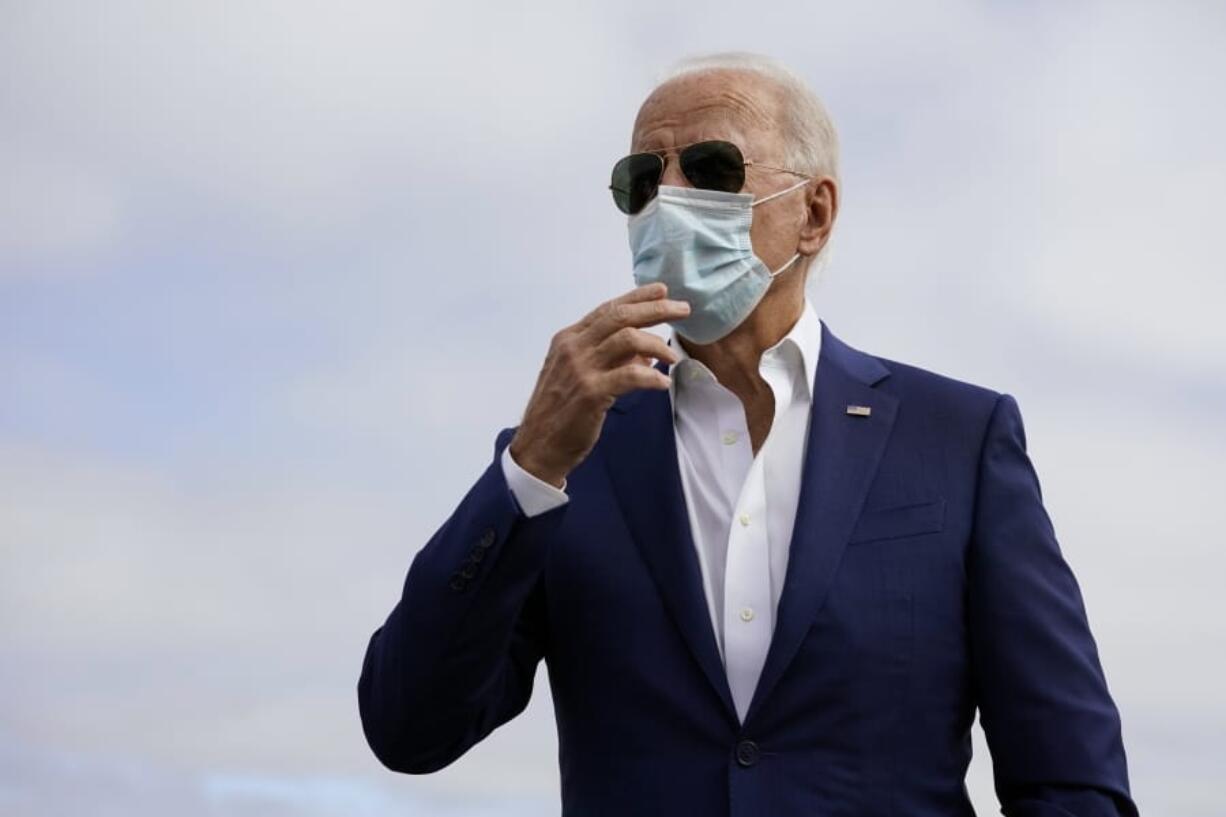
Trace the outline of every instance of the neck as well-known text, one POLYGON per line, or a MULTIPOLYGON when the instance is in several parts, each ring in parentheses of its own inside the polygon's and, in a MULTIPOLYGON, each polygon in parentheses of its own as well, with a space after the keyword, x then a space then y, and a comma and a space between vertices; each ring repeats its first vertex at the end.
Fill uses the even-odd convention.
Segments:
POLYGON ((801 316, 804 306, 803 277, 798 276, 786 282, 781 277, 767 292, 749 317, 726 336, 709 344, 699 345, 678 336, 687 354, 704 364, 724 386, 732 391, 747 405, 761 395, 770 393, 769 387, 761 378, 759 368, 762 353, 779 342, 792 328, 801 316))

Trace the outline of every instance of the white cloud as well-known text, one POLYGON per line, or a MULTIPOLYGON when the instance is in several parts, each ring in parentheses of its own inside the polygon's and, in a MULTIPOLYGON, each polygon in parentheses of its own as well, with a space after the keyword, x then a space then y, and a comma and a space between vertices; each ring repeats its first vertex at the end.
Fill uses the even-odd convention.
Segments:
POLYGON ((113 183, 85 166, 74 164, 73 159, 47 155, 32 146, 0 141, 0 221, 0 258, 6 259, 0 266, 0 280, 24 277, 32 267, 53 272, 70 268, 83 269, 82 258, 110 249, 115 242, 123 211, 122 197, 113 183))

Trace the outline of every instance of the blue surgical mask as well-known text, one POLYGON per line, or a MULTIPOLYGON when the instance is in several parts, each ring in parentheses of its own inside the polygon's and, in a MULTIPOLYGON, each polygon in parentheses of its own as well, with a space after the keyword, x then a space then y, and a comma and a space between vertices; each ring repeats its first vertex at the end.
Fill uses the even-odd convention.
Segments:
POLYGON ((747 318, 768 290, 773 278, 787 269, 800 257, 799 252, 773 273, 751 249, 750 235, 753 207, 805 185, 807 179, 755 202, 751 193, 736 193, 663 185, 643 209, 628 219, 635 282, 643 285, 659 281, 666 284, 669 298, 689 302, 692 311, 686 318, 670 323, 678 333, 697 344, 707 344, 724 337, 747 318))

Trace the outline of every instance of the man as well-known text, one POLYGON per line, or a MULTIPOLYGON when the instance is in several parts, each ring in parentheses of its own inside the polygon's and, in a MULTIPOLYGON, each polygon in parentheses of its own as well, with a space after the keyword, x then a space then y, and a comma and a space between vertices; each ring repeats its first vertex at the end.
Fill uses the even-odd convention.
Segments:
POLYGON ((1021 415, 1014 397, 855 349, 834 335, 806 296, 806 276, 828 243, 839 203, 835 133, 817 97, 777 63, 750 55, 720 55, 687 62, 647 97, 633 126, 632 154, 615 165, 611 187, 616 205, 628 215, 636 287, 556 333, 521 422, 497 435, 493 461, 411 564, 399 603, 370 640, 357 689, 363 728, 375 755, 392 770, 417 774, 442 769, 527 705, 538 661, 547 663, 558 725, 563 815, 870 815, 918 817, 974 814, 964 786, 976 707, 991 750, 999 799, 1010 817, 1133 816, 1119 716, 1107 688, 1077 582, 1061 554, 1027 453, 1021 415), (643 327, 671 323, 669 343, 643 327))

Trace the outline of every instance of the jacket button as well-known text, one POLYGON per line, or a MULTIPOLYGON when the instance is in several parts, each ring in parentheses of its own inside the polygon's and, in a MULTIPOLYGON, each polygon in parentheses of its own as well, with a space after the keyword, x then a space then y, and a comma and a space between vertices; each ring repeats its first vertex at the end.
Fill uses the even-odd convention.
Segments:
POLYGON ((463 567, 457 571, 458 575, 464 578, 465 580, 473 578, 476 574, 476 565, 471 563, 466 562, 463 567))
POLYGON ((496 537, 495 529, 489 527, 482 535, 478 543, 478 547, 483 548, 488 548, 492 546, 496 537))
POLYGON ((457 573, 452 575, 449 585, 451 589, 457 592, 461 592, 467 588, 467 581, 464 577, 457 573))
POLYGON ((760 755, 760 751, 758 746, 753 740, 741 740, 736 747, 736 759, 739 765, 746 767, 750 767, 754 765, 758 762, 760 755))
POLYGON ((484 559, 486 551, 485 549, 478 548, 474 548, 468 555, 466 560, 473 563, 479 563, 484 559))

